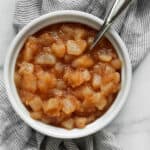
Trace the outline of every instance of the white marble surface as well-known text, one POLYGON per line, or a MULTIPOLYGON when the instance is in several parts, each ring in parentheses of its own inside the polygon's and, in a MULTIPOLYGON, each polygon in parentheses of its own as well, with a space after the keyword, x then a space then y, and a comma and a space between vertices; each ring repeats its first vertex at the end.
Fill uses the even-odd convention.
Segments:
POLYGON ((15 0, 0 0, 0 66, 3 62, 5 57, 6 52, 11 41, 14 36, 15 33, 14 32, 12 24, 13 20, 13 13, 15 4, 15 0))
MULTIPOLYGON (((150 73, 150 66, 149 68, 150 60, 150 53, 144 60, 134 73, 131 91, 127 101, 124 107, 120 113, 112 123, 108 126, 108 130, 110 130, 114 132, 120 144, 123 148, 125 150, 149 150, 150 148, 150 108, 149 110, 150 102, 150 79, 149 81, 150 73)), ((9 46, 11 41, 15 35, 12 25, 13 16, 13 12, 15 4, 15 0, 0 0, 0 34, 0 65, 3 64, 5 55, 8 47, 9 46)), ((2 79, 2 69, 0 69, 0 79, 2 79)), ((2 150, 2 147, 0 147, 0 150, 2 150)))

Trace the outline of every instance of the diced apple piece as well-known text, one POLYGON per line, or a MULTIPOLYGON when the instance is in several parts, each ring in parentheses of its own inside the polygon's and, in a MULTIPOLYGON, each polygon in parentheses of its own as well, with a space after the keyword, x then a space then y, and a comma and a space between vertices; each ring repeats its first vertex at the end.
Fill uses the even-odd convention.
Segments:
POLYGON ((74 126, 74 120, 72 118, 70 119, 63 121, 61 125, 63 125, 61 126, 67 129, 72 129, 74 126))
POLYGON ((22 83, 21 87, 26 90, 31 92, 35 92, 37 89, 37 80, 35 75, 31 73, 27 75, 23 75, 22 79, 22 83))
POLYGON ((30 112, 30 116, 34 119, 39 120, 41 120, 43 113, 42 111, 37 112, 39 111, 35 112, 30 112))
POLYGON ((85 81, 89 81, 91 79, 91 75, 89 71, 86 69, 82 71, 82 77, 84 80, 85 81))
POLYGON ((50 88, 54 88, 56 85, 56 80, 55 76, 51 73, 46 72, 42 71, 38 72, 37 75, 38 80, 36 81, 38 81, 37 84, 38 88, 40 91, 45 93, 48 92, 49 87, 50 88))
POLYGON ((34 69, 34 65, 30 63, 24 62, 20 64, 19 63, 19 68, 18 72, 20 75, 24 75, 27 74, 25 75, 32 73, 33 73, 34 69))
POLYGON ((85 50, 87 46, 87 44, 85 40, 80 40, 76 41, 72 40, 68 40, 67 43, 66 47, 67 45, 67 52, 68 54, 78 56, 82 54, 85 50))
POLYGON ((28 62, 32 60, 34 55, 40 48, 38 41, 38 39, 34 37, 30 36, 32 37, 29 37, 27 43, 26 41, 25 47, 23 51, 23 59, 24 61, 28 61, 28 62))
POLYGON ((90 86, 84 86, 81 88, 81 92, 83 96, 85 99, 91 97, 94 93, 94 92, 90 86))
POLYGON ((88 55, 83 55, 73 61, 72 64, 73 67, 78 67, 76 68, 81 67, 86 68, 91 67, 94 63, 93 59, 88 55))
POLYGON ((112 60, 112 56, 105 53, 106 54, 100 53, 98 53, 98 57, 100 61, 106 62, 110 62, 112 60))
POLYGON ((75 104, 76 99, 75 97, 71 96, 66 96, 63 100, 63 109, 62 109, 64 113, 69 114, 70 114, 75 111, 76 107, 76 104, 75 106, 76 103, 75 104))
POLYGON ((59 106, 60 108, 60 100, 59 100, 56 98, 50 98, 46 103, 46 105, 44 107, 44 111, 47 112, 58 108, 59 106))
POLYGON ((58 62, 55 64, 55 68, 54 66, 55 69, 58 73, 62 73, 64 70, 64 65, 62 63, 58 62))
POLYGON ((60 43, 53 43, 51 48, 52 50, 52 51, 56 57, 60 58, 64 57, 66 50, 65 46, 62 42, 60 43))
POLYGON ((87 41, 88 45, 90 46, 93 42, 94 41, 94 37, 89 37, 87 41))
POLYGON ((16 71, 14 75, 14 80, 17 87, 20 87, 21 85, 21 77, 16 71))
POLYGON ((106 106, 107 104, 107 100, 104 98, 100 99, 100 100, 96 105, 96 106, 99 110, 103 110, 106 106))
POLYGON ((48 65, 52 66, 56 63, 56 59, 55 56, 54 56, 51 54, 46 53, 42 53, 38 55, 35 57, 35 63, 37 64, 44 65, 48 65))
POLYGON ((30 102, 29 101, 29 105, 34 112, 36 112, 42 110, 42 101, 40 97, 38 96, 34 96, 30 102))
POLYGON ((77 117, 73 120, 75 120, 75 126, 78 128, 84 128, 87 122, 87 118, 83 117, 77 117))
POLYGON ((121 69, 121 61, 119 59, 115 59, 111 61, 111 65, 117 70, 121 69))
POLYGON ((43 104, 43 109, 45 114, 46 113, 48 116, 53 117, 59 117, 60 115, 60 111, 62 107, 62 105, 60 99, 56 97, 53 97, 51 98, 43 104))
POLYGON ((92 83, 92 87, 95 89, 99 89, 101 85, 101 81, 102 83, 101 79, 102 80, 100 75, 98 74, 94 74, 93 76, 92 83))
POLYGON ((86 34, 85 30, 82 28, 79 28, 75 29, 74 37, 76 41, 77 40, 83 39, 86 34))

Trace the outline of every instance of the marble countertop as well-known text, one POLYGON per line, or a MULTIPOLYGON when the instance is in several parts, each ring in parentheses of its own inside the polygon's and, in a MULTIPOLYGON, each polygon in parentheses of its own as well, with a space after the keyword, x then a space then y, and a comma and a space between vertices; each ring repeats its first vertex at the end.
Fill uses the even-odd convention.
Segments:
MULTIPOLYGON (((107 129, 112 131, 115 133, 118 140, 120 144, 123 148, 125 150, 149 150, 150 148, 150 110, 149 108, 150 104, 150 94, 149 96, 150 84, 149 80, 150 74, 150 66, 149 68, 150 60, 150 53, 144 60, 141 64, 136 70, 133 75, 132 88, 131 88, 129 96, 125 105, 118 116, 116 118, 107 128, 107 129)), ((15 0, 7 0, 3 1, 1 0, 0 3, 0 36, 0 79, 4 80, 3 79, 2 75, 3 71, 2 65, 3 65, 6 52, 10 43, 15 35, 12 24, 13 22, 13 13, 15 5, 15 0)), ((2 150, 1 146, 0 150, 2 150)))

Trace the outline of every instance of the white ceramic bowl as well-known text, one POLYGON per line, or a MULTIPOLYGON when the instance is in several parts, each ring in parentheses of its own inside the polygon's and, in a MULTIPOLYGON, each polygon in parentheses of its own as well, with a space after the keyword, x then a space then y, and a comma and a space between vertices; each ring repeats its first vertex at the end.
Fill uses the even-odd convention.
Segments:
POLYGON ((92 15, 78 11, 67 10, 69 11, 59 11, 47 14, 40 17, 34 20, 24 27, 17 35, 10 46, 9 51, 6 58, 4 75, 6 88, 10 102, 11 102, 12 106, 21 119, 34 129, 46 135, 58 138, 77 138, 81 137, 86 136, 100 130, 110 123, 114 118, 118 114, 127 98, 129 92, 131 81, 131 66, 126 46, 114 29, 110 29, 106 35, 115 48, 119 56, 123 63, 122 69, 122 73, 121 88, 117 97, 112 105, 104 115, 92 123, 88 125, 82 129, 78 129, 68 130, 61 128, 45 124, 39 121, 32 119, 29 114, 28 111, 22 103, 17 93, 14 81, 14 71, 15 67, 16 59, 20 50, 28 36, 32 35, 39 30, 49 25, 62 22, 75 22, 84 24, 96 29, 99 29, 103 21, 96 17, 92 15))

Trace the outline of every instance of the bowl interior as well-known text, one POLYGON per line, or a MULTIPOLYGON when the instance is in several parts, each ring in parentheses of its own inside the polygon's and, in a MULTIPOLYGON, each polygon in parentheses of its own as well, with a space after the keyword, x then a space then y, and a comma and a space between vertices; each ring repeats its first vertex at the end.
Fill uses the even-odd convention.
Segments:
POLYGON ((33 21, 23 28, 20 32, 16 37, 10 47, 9 51, 5 65, 5 77, 6 87, 10 101, 12 105, 15 110, 24 121, 33 128, 42 133, 46 135, 55 137, 60 138, 77 138, 85 136, 93 133, 101 129, 107 125, 116 115, 120 110, 126 99, 129 91, 131 79, 131 67, 126 47, 120 38, 117 34, 113 29, 111 29, 107 32, 106 36, 112 44, 116 50, 123 64, 122 68, 121 77, 121 89, 118 94, 113 104, 112 105, 104 115, 92 123, 88 125, 84 128, 82 129, 78 129, 68 130, 61 128, 45 124, 39 121, 37 121, 31 118, 28 111, 22 103, 17 93, 17 92, 14 81, 14 72, 16 60, 20 50, 23 45, 25 41, 28 37, 46 26, 58 23, 64 22, 68 22, 81 23, 91 27, 95 29, 99 29, 102 22, 101 20, 94 16, 76 11, 58 11, 60 12, 56 12, 49 14, 45 15, 33 21))

